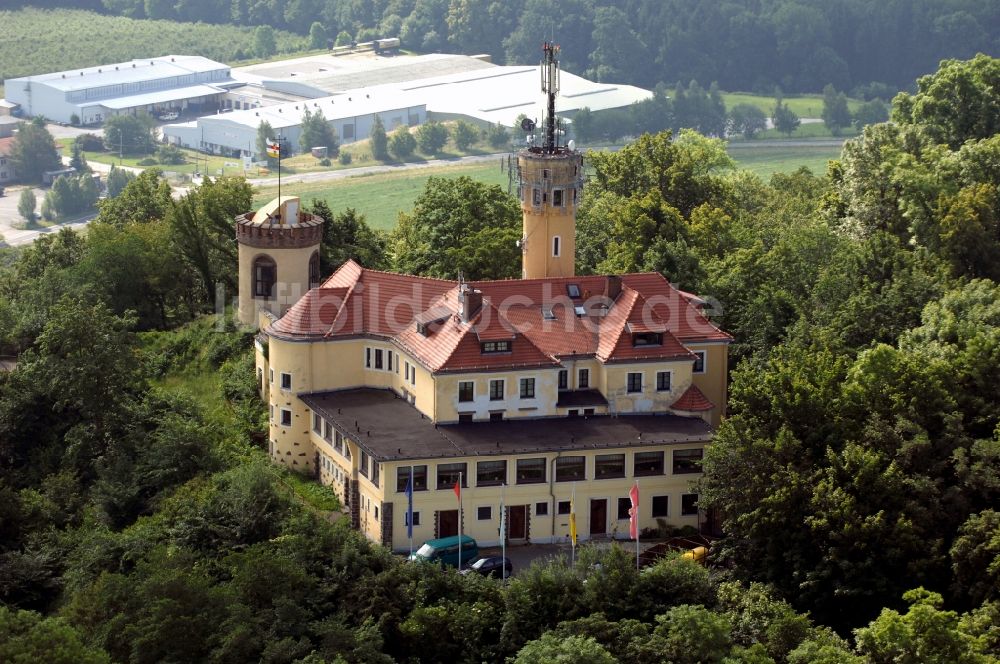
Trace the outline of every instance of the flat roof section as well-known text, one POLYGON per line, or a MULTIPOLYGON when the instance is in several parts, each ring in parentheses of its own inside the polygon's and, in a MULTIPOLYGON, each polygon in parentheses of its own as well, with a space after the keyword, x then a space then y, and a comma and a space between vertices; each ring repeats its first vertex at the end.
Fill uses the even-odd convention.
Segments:
POLYGON ((459 73, 495 67, 490 63, 467 56, 448 54, 429 54, 417 56, 382 56, 371 53, 336 56, 327 54, 248 66, 233 70, 233 76, 241 80, 262 82, 269 79, 290 80, 305 82, 331 93, 386 84, 401 83, 442 75, 459 73))
POLYGON ((188 87, 168 89, 135 95, 109 98, 79 105, 83 107, 100 106, 110 109, 119 110, 154 104, 159 104, 207 96, 222 94, 226 90, 208 85, 202 84, 188 87))
POLYGON ((406 401, 390 390, 359 388, 348 390, 297 395, 304 403, 379 461, 431 459, 595 450, 642 446, 657 446, 709 442, 713 431, 704 420, 673 415, 639 415, 560 418, 518 419, 436 425, 406 401))

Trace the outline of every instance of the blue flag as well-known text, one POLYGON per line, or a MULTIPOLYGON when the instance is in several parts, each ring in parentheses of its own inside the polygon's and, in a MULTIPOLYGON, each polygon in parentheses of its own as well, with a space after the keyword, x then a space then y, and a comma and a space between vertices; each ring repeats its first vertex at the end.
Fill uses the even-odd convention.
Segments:
POLYGON ((408 502, 406 524, 407 522, 407 529, 408 537, 412 539, 413 533, 413 471, 411 466, 410 478, 408 480, 405 490, 408 502))

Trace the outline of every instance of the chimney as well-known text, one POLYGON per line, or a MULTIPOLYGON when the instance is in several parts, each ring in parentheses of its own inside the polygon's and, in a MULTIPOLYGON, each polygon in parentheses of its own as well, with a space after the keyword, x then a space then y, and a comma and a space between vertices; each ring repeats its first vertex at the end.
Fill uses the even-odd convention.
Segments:
POLYGON ((462 283, 459 288, 459 311, 460 317, 463 323, 469 323, 479 312, 482 306, 483 300, 482 291, 470 288, 467 283, 462 283))
POLYGON ((608 275, 606 278, 606 284, 605 295, 609 300, 614 301, 622 291, 622 281, 620 275, 608 275))

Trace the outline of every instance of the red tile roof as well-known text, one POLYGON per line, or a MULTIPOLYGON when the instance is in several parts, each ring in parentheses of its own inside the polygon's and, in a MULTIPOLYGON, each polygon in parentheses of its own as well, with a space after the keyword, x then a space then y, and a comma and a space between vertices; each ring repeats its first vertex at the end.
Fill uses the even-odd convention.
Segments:
POLYGON ((17 137, 7 137, 3 138, 0 138, 0 155, 6 156, 11 154, 12 148, 15 141, 17 137))
POLYGON ((697 412, 712 410, 715 406, 704 394, 697 386, 692 384, 677 401, 671 405, 671 409, 688 412, 697 412))
POLYGON ((483 305, 468 324, 458 317, 458 282, 369 270, 349 260, 318 288, 312 290, 266 331, 278 337, 291 339, 375 336, 390 339, 432 371, 484 370, 534 366, 557 366, 562 358, 573 356, 593 356, 604 362, 695 358, 684 343, 707 341, 729 341, 731 337, 714 326, 691 301, 657 273, 623 275, 617 285, 613 277, 595 276, 472 282, 469 286, 482 292, 483 305), (481 342, 511 340, 510 353, 482 353, 481 342), (635 345, 633 334, 660 333, 661 344, 635 345), (581 297, 570 298, 567 285, 577 285, 581 297))

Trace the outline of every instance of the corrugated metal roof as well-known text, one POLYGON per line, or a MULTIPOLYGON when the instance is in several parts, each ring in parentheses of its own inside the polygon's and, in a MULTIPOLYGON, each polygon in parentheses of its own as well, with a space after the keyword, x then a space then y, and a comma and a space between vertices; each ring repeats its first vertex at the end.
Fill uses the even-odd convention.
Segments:
POLYGON ((44 83, 53 88, 64 91, 70 91, 100 87, 116 84, 132 83, 197 73, 229 69, 228 65, 210 60, 201 56, 168 55, 156 58, 141 59, 89 68, 69 70, 6 80, 7 85, 14 81, 30 81, 34 83, 44 83))

